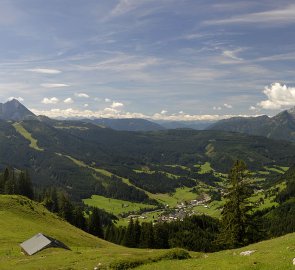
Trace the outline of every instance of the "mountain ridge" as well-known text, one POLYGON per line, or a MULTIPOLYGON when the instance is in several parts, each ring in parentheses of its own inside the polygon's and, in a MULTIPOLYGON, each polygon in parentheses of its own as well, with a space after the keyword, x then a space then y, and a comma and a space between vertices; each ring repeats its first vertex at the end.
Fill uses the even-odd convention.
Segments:
POLYGON ((265 115, 260 116, 256 117, 244 117, 246 118, 239 117, 235 117, 218 121, 218 122, 208 127, 208 130, 216 130, 234 132, 244 133, 252 135, 256 135, 278 140, 286 140, 294 142, 295 140, 295 107, 288 110, 285 110, 272 117, 265 115))
POLYGON ((16 99, 11 99, 13 100, 8 101, 5 103, 0 103, 0 119, 8 121, 8 120, 19 121, 27 120, 32 119, 37 119, 36 115, 29 110, 22 104, 16 99))

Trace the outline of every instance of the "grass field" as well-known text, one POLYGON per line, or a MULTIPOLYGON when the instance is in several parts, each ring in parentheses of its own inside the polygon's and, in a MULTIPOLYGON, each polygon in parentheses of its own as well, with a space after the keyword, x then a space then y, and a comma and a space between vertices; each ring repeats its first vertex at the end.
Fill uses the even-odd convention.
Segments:
POLYGON ((219 218, 221 217, 221 209, 224 203, 224 201, 214 201, 210 203, 206 207, 202 205, 196 206, 193 208, 194 210, 197 214, 203 214, 208 215, 212 217, 219 218))
POLYGON ((295 234, 293 233, 279 238, 254 244, 246 247, 234 250, 230 250, 209 254, 196 254, 196 258, 183 261, 164 261, 142 266, 135 269, 140 270, 167 270, 165 269, 174 270, 194 270, 192 269, 201 270, 249 270, 253 269, 258 270, 294 270, 295 266, 291 263, 295 255, 295 234), (241 251, 255 250, 255 252, 249 256, 240 256, 241 251))
POLYGON ((210 162, 207 162, 201 165, 196 165, 194 166, 200 168, 200 169, 199 173, 201 174, 208 173, 214 170, 213 169, 211 166, 210 162))
MULTIPOLYGON (((0 225, 1 229, 0 238, 0 270, 7 270, 15 269, 24 270, 49 270, 54 269, 69 270, 94 269, 100 262, 105 270, 109 264, 118 260, 141 260, 149 258, 156 258, 167 253, 165 250, 130 249, 112 244, 88 234, 72 226, 55 215, 49 212, 41 205, 20 196, 0 195, 0 225), (26 256, 21 253, 19 245, 20 243, 40 232, 55 238, 63 242, 71 248, 71 251, 55 248, 51 248, 40 252, 32 256, 26 256)), ((294 269, 292 263, 295 253, 295 233, 275 239, 259 243, 246 247, 240 249, 224 251, 216 253, 206 254, 190 252, 192 259, 181 261, 170 260, 149 264, 136 268, 139 270, 160 270, 165 269, 176 270, 180 269, 185 270, 197 269, 198 270, 248 270, 252 269, 263 270, 289 270, 294 269), (255 253, 250 256, 240 256, 240 251, 255 250, 255 253)))
POLYGON ((127 213, 132 211, 137 212, 142 209, 154 209, 155 207, 156 206, 142 203, 136 203, 122 200, 107 198, 102 196, 96 195, 92 195, 91 198, 82 200, 84 203, 90 206, 94 206, 105 210, 110 213, 112 213, 116 215, 127 213))
POLYGON ((92 269, 100 263, 105 266, 117 259, 143 259, 149 257, 156 257, 167 252, 163 250, 130 249, 112 244, 88 234, 74 227, 48 211, 41 205, 23 197, 17 196, 0 195, 0 270, 7 270, 15 269, 20 270, 45 270, 58 269, 71 270, 92 269), (22 242, 30 238, 40 232, 57 239, 61 241, 70 247, 71 251, 61 249, 53 248, 42 251, 32 256, 26 256, 22 254, 19 245, 22 242))
POLYGON ((150 197, 156 200, 165 205, 169 205, 169 207, 174 207, 179 203, 184 201, 188 201, 196 199, 197 196, 198 195, 192 192, 191 193, 191 188, 183 187, 185 188, 177 188, 175 192, 175 193, 170 194, 166 193, 164 194, 160 193, 156 194, 150 194, 150 197))
POLYGON ((38 141, 32 137, 32 135, 19 123, 15 122, 13 125, 16 131, 20 134, 27 140, 30 142, 30 147, 38 151, 44 151, 44 149, 40 148, 38 145, 38 141))

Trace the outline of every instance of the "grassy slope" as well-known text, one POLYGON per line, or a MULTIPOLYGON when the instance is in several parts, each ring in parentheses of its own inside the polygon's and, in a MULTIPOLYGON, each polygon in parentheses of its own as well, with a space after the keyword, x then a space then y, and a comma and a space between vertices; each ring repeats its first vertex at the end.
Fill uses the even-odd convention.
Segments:
POLYGON ((136 203, 122 200, 107 198, 102 196, 96 195, 92 195, 91 198, 83 200, 85 204, 92 206, 94 206, 105 210, 116 215, 129 212, 132 211, 140 211, 138 210, 143 209, 147 208, 152 209, 156 207, 153 205, 146 204, 142 203, 136 203))
POLYGON ((107 242, 90 235, 72 226, 48 211, 41 205, 22 197, 16 196, 0 195, 0 270, 10 269, 31 270, 40 269, 44 270, 49 269, 92 269, 99 263, 106 265, 110 262, 116 259, 132 258, 134 259, 157 255, 167 251, 160 251, 133 249, 124 248, 107 242), (19 244, 31 237, 40 232, 52 236, 63 242, 70 247, 72 251, 57 249, 48 249, 29 257, 23 255, 20 251, 19 244))
POLYGON ((13 125, 17 132, 21 134, 23 137, 29 141, 30 141, 30 145, 29 146, 34 149, 38 151, 42 151, 45 149, 40 148, 38 145, 38 141, 32 137, 32 136, 21 124, 16 122, 13 125))
MULTIPOLYGON (((0 195, 0 270, 10 269, 31 270, 40 269, 44 270, 51 269, 93 269, 99 262, 106 266, 111 262, 118 259, 131 259, 133 260, 156 256, 167 252, 159 250, 129 249, 112 244, 92 236, 72 226, 48 211, 41 205, 19 196, 0 195), (48 249, 29 257, 22 255, 18 244, 39 232, 42 232, 60 240, 69 246, 73 251, 68 251, 60 249, 48 249)), ((295 252, 295 233, 275 239, 255 244, 241 249, 224 251, 210 254, 191 253, 193 259, 185 261, 164 261, 137 268, 142 270, 153 269, 169 269, 173 270, 180 269, 226 270, 236 269, 283 270, 294 269, 292 262, 295 252), (241 257, 239 253, 247 250, 256 250, 255 253, 248 257, 241 257)))
POLYGON ((195 255, 196 258, 184 261, 172 261, 174 262, 165 261, 143 266, 135 269, 142 270, 164 270, 168 269, 173 270, 189 270, 193 269, 202 270, 248 270, 252 269, 261 270, 290 270, 295 268, 292 264, 292 261, 295 256, 295 233, 293 233, 282 237, 267 241, 265 241, 242 248, 234 250, 230 250, 204 255, 203 254, 195 255), (250 256, 239 256, 240 252, 249 250, 255 250, 257 251, 250 256))

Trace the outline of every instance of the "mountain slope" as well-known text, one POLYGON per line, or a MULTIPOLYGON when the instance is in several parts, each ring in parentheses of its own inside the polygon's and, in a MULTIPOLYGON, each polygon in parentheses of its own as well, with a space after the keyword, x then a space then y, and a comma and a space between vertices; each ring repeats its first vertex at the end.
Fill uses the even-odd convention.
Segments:
POLYGON ((219 130, 244 133, 255 135, 264 136, 269 138, 283 140, 295 141, 295 107, 287 111, 284 111, 271 118, 265 115, 257 117, 245 117, 247 118, 240 117, 236 117, 228 119, 222 120, 212 125, 207 129, 212 130, 219 130))
POLYGON ((295 233, 289 234, 282 237, 262 242, 238 249, 224 251, 208 254, 199 254, 197 258, 181 261, 164 261, 143 266, 135 269, 142 270, 163 270, 167 269, 176 270, 180 269, 185 270, 197 269, 200 270, 237 270, 235 269, 244 270, 254 269, 261 270, 293 270, 294 268, 292 261, 294 257, 295 249, 295 233), (240 253, 246 251, 255 251, 249 256, 241 256, 240 253))
POLYGON ((213 124, 212 121, 173 121, 157 120, 156 122, 160 124, 162 126, 167 129, 188 129, 203 130, 213 124))
POLYGON ((5 120, 9 120, 20 121, 28 119, 34 119, 37 117, 17 100, 15 99, 12 100, 5 103, 4 104, 0 103, 0 119, 5 120))
POLYGON ((127 258, 141 259, 148 256, 151 257, 166 253, 168 251, 158 251, 130 249, 112 244, 88 234, 76 228, 50 212, 41 205, 24 197, 18 196, 0 195, 0 224, 1 228, 0 247, 0 270, 7 270, 13 269, 24 270, 35 270, 40 269, 44 270, 59 269, 93 269, 101 262, 104 267, 118 258, 122 259, 127 258), (30 257, 23 255, 20 251, 19 244, 31 237, 40 232, 55 238, 61 241, 70 247, 71 251, 53 248, 44 250, 30 257))
MULTIPOLYGON (((150 202, 147 193, 137 187, 129 183, 125 172, 132 171, 143 166, 178 164, 192 168, 197 164, 208 162, 218 171, 227 172, 236 159, 244 159, 251 169, 258 169, 271 164, 286 166, 293 164, 295 157, 295 146, 291 143, 271 140, 260 137, 243 134, 214 131, 171 130, 152 132, 138 132, 116 131, 88 123, 69 121, 62 121, 50 120, 42 121, 36 120, 24 121, 17 124, 0 120, 0 168, 9 165, 21 169, 28 169, 32 177, 34 184, 40 187, 56 185, 65 188, 76 199, 87 198, 94 194, 125 200, 131 200, 137 202, 150 202)), ((187 182, 183 181, 183 185, 191 186, 191 181, 187 182)), ((175 181, 178 187, 177 180, 170 181, 172 185, 175 181)))

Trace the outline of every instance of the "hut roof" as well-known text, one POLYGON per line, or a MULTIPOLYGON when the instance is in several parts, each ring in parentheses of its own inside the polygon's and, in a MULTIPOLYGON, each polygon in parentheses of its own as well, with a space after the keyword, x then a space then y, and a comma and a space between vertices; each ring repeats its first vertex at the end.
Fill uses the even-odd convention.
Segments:
POLYGON ((69 249, 68 247, 61 242, 53 238, 47 236, 41 233, 38 233, 38 234, 29 239, 22 243, 20 245, 24 252, 28 255, 32 255, 46 248, 53 247, 58 247, 62 248, 69 249))

